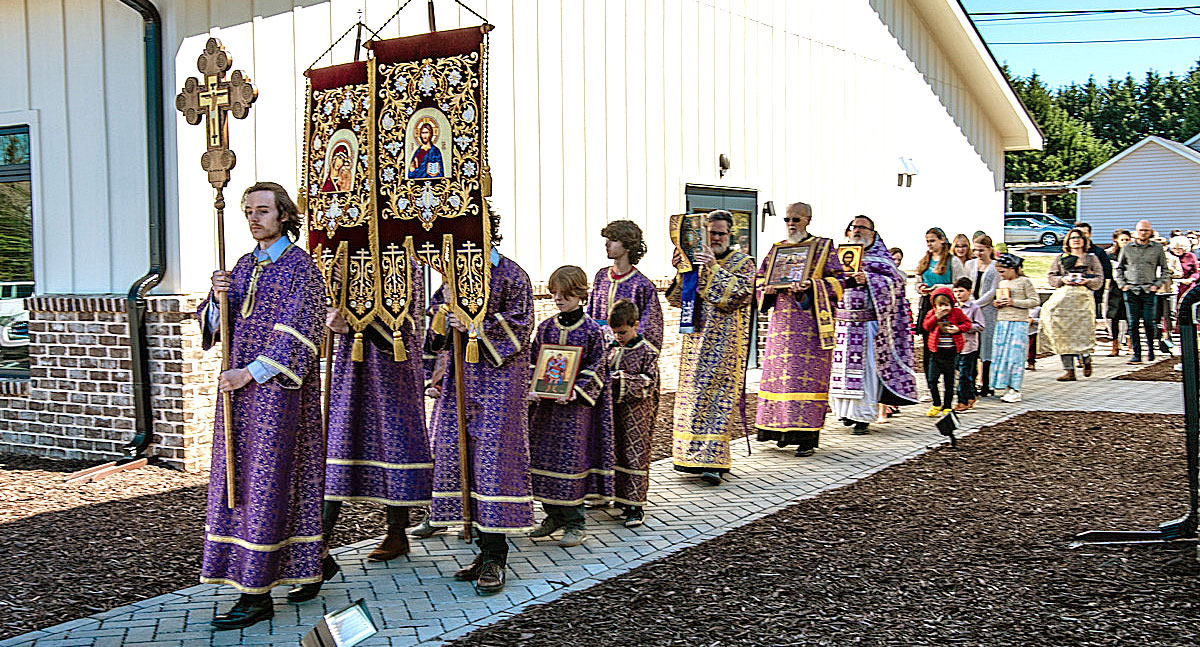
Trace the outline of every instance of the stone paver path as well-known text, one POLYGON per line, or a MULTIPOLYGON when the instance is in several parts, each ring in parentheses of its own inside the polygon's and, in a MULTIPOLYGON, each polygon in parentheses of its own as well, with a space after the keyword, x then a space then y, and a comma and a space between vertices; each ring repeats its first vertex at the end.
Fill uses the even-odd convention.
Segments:
MULTIPOLYGON (((237 595, 228 587, 200 585, 2 641, 0 647, 27 645, 43 647, 130 645, 163 647, 279 644, 294 645, 323 615, 364 597, 382 631, 363 645, 438 644, 521 611, 529 605, 544 603, 724 533, 816 493, 844 485, 921 453, 944 440, 922 414, 929 404, 922 403, 865 436, 855 436, 833 419, 822 436, 820 451, 812 458, 796 459, 789 450, 755 442, 753 457, 745 457, 745 444, 735 444, 734 472, 720 488, 704 487, 696 479, 673 472, 669 458, 652 466, 651 503, 644 528, 627 530, 602 511, 592 511, 589 523, 590 538, 584 545, 566 550, 549 542, 518 538, 513 541, 508 588, 499 596, 477 597, 470 584, 453 582, 452 572, 473 560, 474 550, 447 533, 414 543, 411 555, 383 564, 364 560, 376 539, 334 550, 343 572, 323 587, 322 598, 300 605, 287 605, 278 589, 275 619, 241 631, 213 632, 208 624, 214 614, 231 606, 237 595)), ((1180 384, 1108 380, 1131 369, 1122 358, 1097 357, 1095 376, 1072 384, 1053 381, 1061 373, 1058 357, 1039 361, 1039 371, 1026 373, 1024 403, 1008 405, 991 398, 962 418, 972 429, 1032 410, 1073 410, 1182 413, 1180 384)))

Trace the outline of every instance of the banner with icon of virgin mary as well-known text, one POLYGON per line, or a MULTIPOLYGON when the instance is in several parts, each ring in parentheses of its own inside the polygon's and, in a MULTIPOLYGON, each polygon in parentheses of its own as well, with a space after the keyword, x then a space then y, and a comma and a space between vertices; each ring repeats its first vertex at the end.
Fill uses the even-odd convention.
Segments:
MULTIPOLYGON (((486 215, 486 35, 491 25, 482 26, 365 43, 374 55, 370 60, 309 70, 301 207, 309 219, 309 248, 326 279, 329 299, 356 332, 354 356, 360 356, 361 333, 376 317, 395 330, 412 314, 411 262, 415 257, 443 274, 450 293, 447 307, 468 325, 467 361, 478 360, 478 333, 486 313, 491 230, 486 215)), ((401 344, 396 357, 403 360, 401 344)))

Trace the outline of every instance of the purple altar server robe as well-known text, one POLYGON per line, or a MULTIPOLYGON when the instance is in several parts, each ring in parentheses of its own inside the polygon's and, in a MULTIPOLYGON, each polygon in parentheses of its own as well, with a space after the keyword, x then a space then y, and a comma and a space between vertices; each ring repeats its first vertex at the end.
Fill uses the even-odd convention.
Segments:
POLYGON ((613 400, 613 425, 615 464, 614 485, 616 502, 636 506, 645 506, 647 502, 652 439, 656 421, 659 399, 658 351, 641 336, 634 338, 627 347, 614 341, 609 351, 610 382, 613 400))
POLYGON ((663 339, 663 314, 656 287, 653 282, 635 267, 626 275, 617 279, 612 279, 612 268, 604 268, 597 272, 587 306, 588 315, 599 322, 606 322, 611 306, 622 298, 630 299, 637 305, 640 313, 639 333, 657 350, 661 351, 663 339))
MULTIPOLYGON (((481 531, 514 534, 525 533, 533 529, 532 493, 529 469, 528 405, 526 398, 529 388, 529 341, 534 315, 531 283, 524 269, 503 255, 491 270, 487 313, 480 336, 480 362, 464 364, 469 459, 471 463, 471 496, 473 503, 473 526, 481 531)), ((442 382, 441 394, 434 407, 431 423, 431 440, 434 447, 434 483, 430 522, 436 526, 462 524, 462 514, 454 367, 451 361, 442 382)), ((436 329, 429 339, 434 353, 452 348, 452 339, 436 329)), ((433 297, 436 308, 444 302, 444 286, 433 297)))
MULTIPOLYGON (((423 397, 424 369, 421 356, 423 327, 419 331, 410 319, 398 327, 406 348, 407 359, 397 363, 391 351, 392 331, 376 320, 366 334, 380 340, 381 344, 365 343, 363 362, 351 361, 350 351, 353 338, 351 334, 339 335, 339 342, 332 369, 326 474, 325 500, 371 501, 396 506, 420 506, 430 504, 433 464, 426 427, 423 397)), ((414 266, 412 295, 424 294, 423 271, 414 266)))
POLYGON ((542 343, 583 347, 574 388, 574 400, 565 404, 549 399, 541 400, 532 405, 530 419, 530 449, 534 499, 547 504, 565 506, 579 505, 586 501, 610 501, 613 495, 614 453, 611 403, 607 365, 607 342, 600 325, 586 315, 571 326, 561 326, 556 315, 541 323, 533 341, 532 357, 536 362, 542 343))
MULTIPOLYGON (((226 508, 224 418, 220 397, 216 409, 201 582, 228 584, 245 593, 266 593, 276 586, 320 581, 322 552, 321 505, 324 488, 324 442, 321 419, 318 344, 322 337, 325 306, 323 283, 318 270, 304 250, 292 244, 275 262, 254 263, 250 254, 241 257, 232 271, 228 302, 231 322, 230 367, 241 368, 255 360, 280 372, 260 385, 252 380, 233 394, 233 427, 237 506, 234 510, 226 508), (241 314, 255 273, 259 274, 251 294, 253 306, 247 317, 241 314)), ((208 302, 206 298, 198 311, 203 326, 208 302)), ((214 340, 205 327, 204 348, 210 348, 214 340)))

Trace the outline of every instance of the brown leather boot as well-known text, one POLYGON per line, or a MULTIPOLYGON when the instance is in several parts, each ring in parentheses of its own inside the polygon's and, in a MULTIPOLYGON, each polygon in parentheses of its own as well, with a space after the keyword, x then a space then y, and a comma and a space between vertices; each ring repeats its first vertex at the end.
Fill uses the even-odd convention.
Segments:
POLYGON ((465 567, 455 572, 454 579, 457 581, 475 581, 479 578, 480 572, 484 562, 484 558, 482 554, 477 554, 473 562, 465 567))
POLYGON ((506 583, 506 575, 504 566, 494 561, 485 561, 480 568, 478 577, 475 583, 475 589, 477 594, 482 595, 494 594, 503 590, 506 583))
POLYGON ((1077 381, 1076 375, 1074 369, 1067 369, 1062 376, 1055 379, 1058 381, 1064 382, 1067 381, 1077 381))
POLYGON ((1083 373, 1084 377, 1089 377, 1093 374, 1093 369, 1092 358, 1089 356, 1082 358, 1083 368, 1083 373))
POLYGON ((1111 351, 1108 356, 1111 357, 1116 357, 1120 355, 1120 344, 1119 340, 1112 340, 1112 346, 1111 351))
POLYGON ((408 537, 404 529, 392 530, 390 529, 379 546, 368 554, 367 561, 387 561, 410 552, 410 546, 408 537))

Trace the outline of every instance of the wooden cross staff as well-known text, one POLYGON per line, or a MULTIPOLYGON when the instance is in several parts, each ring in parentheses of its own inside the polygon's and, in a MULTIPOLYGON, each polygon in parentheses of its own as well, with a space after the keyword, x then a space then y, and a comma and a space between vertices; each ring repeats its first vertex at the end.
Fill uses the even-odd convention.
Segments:
MULTIPOLYGON (((197 62, 197 68, 203 76, 202 80, 192 77, 186 79, 183 89, 176 97, 176 107, 192 126, 205 120, 207 149, 201 156, 201 166, 208 174, 209 183, 215 188, 215 210, 217 241, 216 257, 219 270, 225 272, 225 254, 223 216, 225 205, 223 191, 229 180, 229 172, 235 166, 236 158, 228 143, 228 113, 239 119, 246 117, 257 96, 257 91, 246 76, 239 70, 235 70, 227 81, 224 76, 233 62, 217 38, 209 38, 197 62)), ((222 396, 224 430, 227 504, 230 509, 235 508, 235 490, 232 418, 232 393, 224 392, 222 396)), ((226 290, 218 293, 220 314, 220 336, 223 372, 230 369, 229 346, 229 311, 226 290)))

